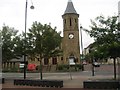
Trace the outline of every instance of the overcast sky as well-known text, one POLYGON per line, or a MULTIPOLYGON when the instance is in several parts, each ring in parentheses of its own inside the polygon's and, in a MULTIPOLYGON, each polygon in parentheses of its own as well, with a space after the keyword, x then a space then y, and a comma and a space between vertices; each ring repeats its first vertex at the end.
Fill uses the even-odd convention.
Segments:
MULTIPOLYGON (((33 22, 36 21, 40 22, 43 24, 47 24, 51 23, 51 25, 54 29, 55 25, 57 27, 57 31, 62 31, 63 33, 63 25, 62 18, 61 16, 63 15, 67 5, 68 0, 32 0, 33 3, 35 7, 34 11, 29 8, 31 5, 31 0, 28 0, 28 10, 27 17, 28 15, 27 24, 27 28, 30 28, 33 22)), ((80 16, 79 17, 79 25, 81 24, 83 27, 89 29, 90 21, 90 19, 93 19, 98 16, 102 14, 103 15, 107 17, 108 16, 118 15, 118 3, 120 0, 72 0, 72 1, 77 12, 80 16)), ((8 27, 13 27, 18 30, 23 31, 24 31, 25 13, 25 4, 26 0, 0 0, 0 29, 2 28, 3 24, 10 26, 8 27)), ((84 31, 83 34, 83 42, 84 48, 88 46, 89 44, 93 42, 93 38, 92 40, 84 31)))

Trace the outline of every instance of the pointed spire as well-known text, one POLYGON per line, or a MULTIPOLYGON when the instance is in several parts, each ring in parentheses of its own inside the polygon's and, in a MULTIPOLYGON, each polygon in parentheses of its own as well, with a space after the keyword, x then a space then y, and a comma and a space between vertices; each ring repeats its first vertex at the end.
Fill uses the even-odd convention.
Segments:
POLYGON ((67 1, 70 2, 72 2, 72 0, 67 1))
POLYGON ((72 2, 72 0, 68 0, 67 7, 64 13, 64 14, 69 13, 73 13, 77 14, 77 13, 72 2))

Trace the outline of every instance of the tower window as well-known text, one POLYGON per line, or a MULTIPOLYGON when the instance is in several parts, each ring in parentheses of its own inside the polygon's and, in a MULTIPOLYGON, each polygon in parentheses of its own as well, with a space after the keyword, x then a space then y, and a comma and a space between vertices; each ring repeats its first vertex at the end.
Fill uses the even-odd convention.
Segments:
POLYGON ((66 24, 66 19, 64 19, 64 23, 66 24))
POLYGON ((77 19, 75 19, 75 23, 77 23, 77 19))
POLYGON ((37 59, 39 61, 40 61, 38 57, 37 59))
POLYGON ((63 57, 61 57, 61 61, 63 61, 63 57))
POLYGON ((70 17, 70 26, 72 26, 72 22, 70 17))

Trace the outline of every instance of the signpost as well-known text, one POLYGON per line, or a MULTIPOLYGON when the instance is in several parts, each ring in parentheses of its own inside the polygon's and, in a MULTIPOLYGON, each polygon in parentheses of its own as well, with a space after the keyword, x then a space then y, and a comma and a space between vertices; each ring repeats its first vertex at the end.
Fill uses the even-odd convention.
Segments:
POLYGON ((70 57, 69 60, 69 65, 75 65, 74 58, 75 57, 70 57))
POLYGON ((75 65, 75 61, 74 63, 75 59, 72 55, 70 58, 69 56, 69 68, 70 78, 72 81, 71 69, 70 70, 71 65, 75 65))
POLYGON ((24 63, 20 63, 19 66, 20 69, 24 69, 25 64, 24 63))

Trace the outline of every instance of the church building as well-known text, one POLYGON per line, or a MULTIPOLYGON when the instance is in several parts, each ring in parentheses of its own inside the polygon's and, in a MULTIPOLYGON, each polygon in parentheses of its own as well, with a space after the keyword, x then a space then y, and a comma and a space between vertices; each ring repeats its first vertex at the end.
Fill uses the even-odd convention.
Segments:
MULTIPOLYGON (((46 59, 42 60, 42 65, 56 65, 71 64, 69 63, 74 64, 78 64, 82 63, 80 61, 80 52, 79 37, 79 22, 78 17, 79 19, 79 13, 78 15, 75 9, 72 1, 70 0, 68 0, 67 6, 65 11, 63 15, 62 14, 63 24, 63 36, 61 46, 61 48, 63 52, 62 56, 63 55, 64 56, 51 57, 50 59, 44 58, 46 59)), ((35 59, 36 60, 29 60, 29 63, 34 63, 39 65, 39 61, 38 63, 39 60, 35 59)))
POLYGON ((71 0, 69 0, 67 6, 67 7, 63 15, 62 14, 63 22, 63 41, 62 43, 63 47, 62 45, 63 53, 63 57, 64 63, 68 63, 69 59, 72 58, 74 58, 72 59, 76 62, 74 63, 80 63, 80 52, 79 37, 79 27, 78 23, 79 13, 78 15, 71 0))
MULTIPOLYGON (((68 0, 67 6, 65 11, 63 15, 62 14, 63 24, 63 35, 61 44, 61 48, 63 52, 62 56, 52 57, 50 59, 44 58, 41 62, 42 65, 45 66, 53 66, 53 67, 57 65, 67 65, 69 64, 73 65, 77 64, 81 64, 80 56, 80 52, 79 37, 79 15, 76 11, 74 7, 73 2, 70 0, 68 0)), ((9 62, 3 63, 3 67, 4 67, 8 66, 6 67, 20 65, 18 64, 22 61, 20 59, 18 62, 18 60, 14 62, 13 61, 9 62)), ((39 59, 33 58, 35 57, 31 58, 32 57, 28 58, 28 64, 36 64, 34 65, 39 66, 40 64, 40 63, 39 59)))

